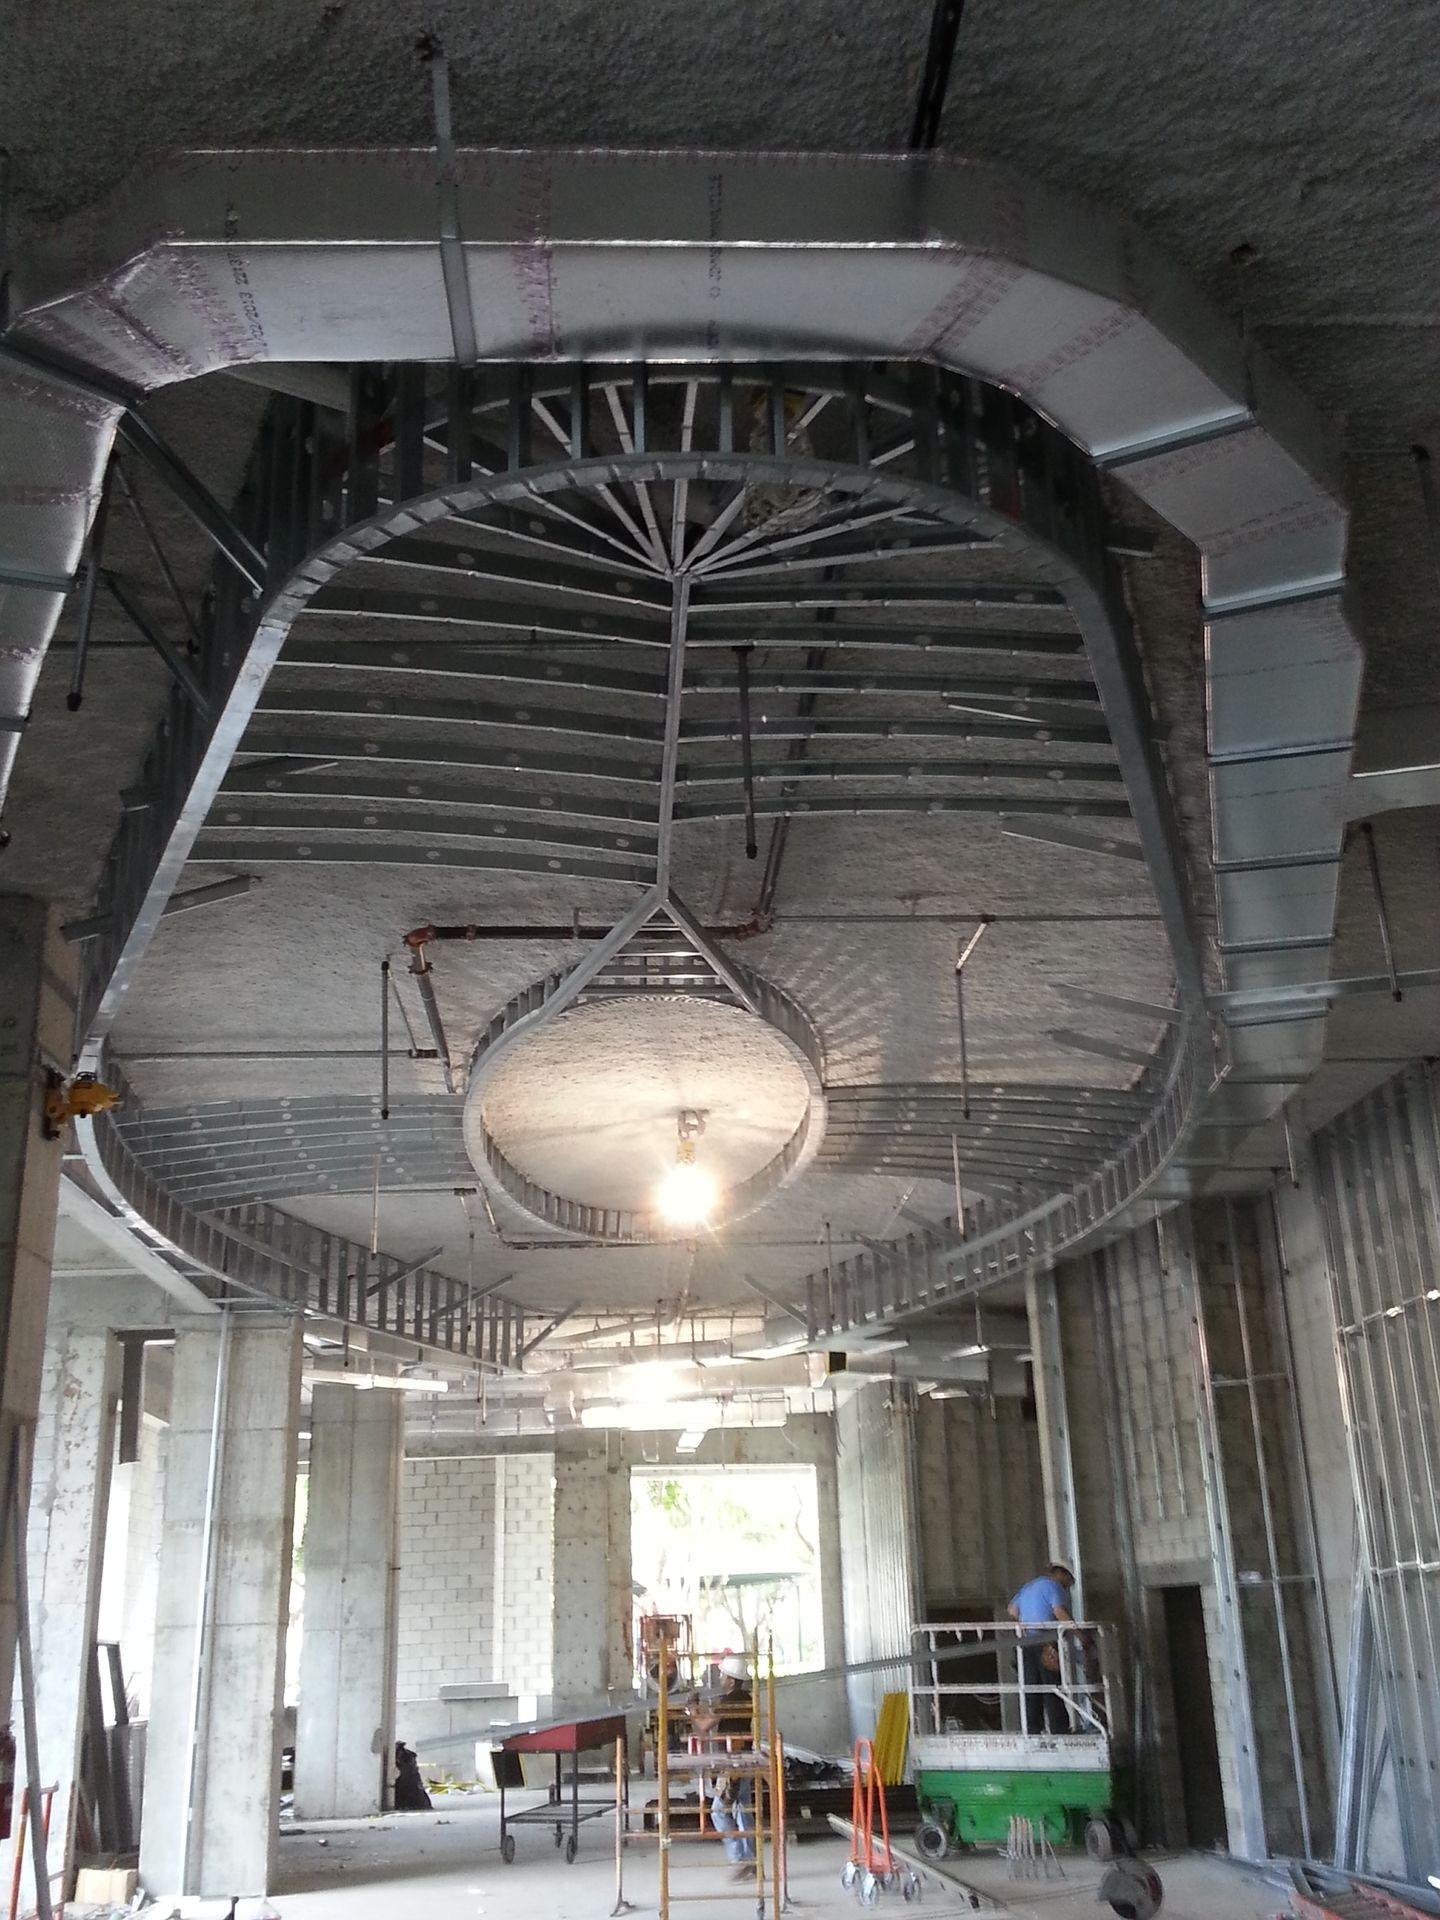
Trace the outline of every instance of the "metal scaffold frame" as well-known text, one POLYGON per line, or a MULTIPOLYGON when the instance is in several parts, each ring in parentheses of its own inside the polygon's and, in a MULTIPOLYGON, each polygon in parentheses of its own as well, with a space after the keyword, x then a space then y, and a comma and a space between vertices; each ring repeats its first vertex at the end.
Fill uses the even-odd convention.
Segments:
MULTIPOLYGON (((756 1920, 764 1920, 768 1905, 775 1920, 789 1907, 783 1747, 776 1716, 773 1648, 767 1651, 763 1666, 757 1643, 748 1654, 751 1672, 749 1737, 736 1748, 729 1737, 715 1732, 690 1737, 691 1751, 678 1757, 671 1752, 671 1723, 691 1717, 693 1702, 678 1708, 673 1702, 669 1645, 661 1640, 655 1726, 657 1797, 654 1829, 627 1826, 617 1840, 617 1913, 624 1909, 622 1852, 627 1845, 654 1840, 659 1852, 659 1920, 670 1920, 672 1906, 736 1901, 735 1889, 672 1893, 671 1876, 678 1872, 707 1870, 706 1862, 674 1862, 671 1851, 686 1845, 714 1850, 719 1842, 732 1837, 717 1830, 708 1818, 707 1794, 710 1777, 736 1773, 751 1784, 751 1825, 736 1832, 751 1843, 756 1920), (698 1786, 696 1829, 675 1828, 671 1792, 675 1778, 693 1780, 698 1786)), ((692 1652, 692 1681, 698 1678, 699 1664, 721 1656, 692 1652)))

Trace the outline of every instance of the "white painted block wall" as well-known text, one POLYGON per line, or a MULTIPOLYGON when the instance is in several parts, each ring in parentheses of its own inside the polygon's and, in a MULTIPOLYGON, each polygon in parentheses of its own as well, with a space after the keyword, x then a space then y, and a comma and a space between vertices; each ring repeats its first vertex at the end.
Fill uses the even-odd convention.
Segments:
POLYGON ((554 1643, 553 1608, 555 1547, 555 1456, 549 1452, 504 1454, 494 1457, 495 1566, 494 1589, 497 1600, 491 1677, 504 1683, 515 1694, 550 1695, 554 1682, 554 1643))
POLYGON ((549 1453, 517 1453, 406 1460, 402 1477, 399 1626, 397 1697, 402 1703, 435 1700, 441 1686, 501 1680, 512 1692, 549 1694, 553 1679, 554 1456, 549 1453))
POLYGON ((402 1476, 400 1523, 400 1581, 397 1694, 400 1701, 435 1699, 440 1685, 492 1678, 494 1593, 494 1461, 479 1457, 464 1459, 406 1459, 402 1476))

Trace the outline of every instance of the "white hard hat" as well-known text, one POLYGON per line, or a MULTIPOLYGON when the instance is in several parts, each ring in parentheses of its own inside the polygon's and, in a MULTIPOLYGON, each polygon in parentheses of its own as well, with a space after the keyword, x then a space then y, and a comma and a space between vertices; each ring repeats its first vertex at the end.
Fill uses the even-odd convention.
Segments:
POLYGON ((728 1654, 720 1661, 720 1671, 726 1677, 738 1680, 748 1679, 750 1669, 744 1655, 728 1654))

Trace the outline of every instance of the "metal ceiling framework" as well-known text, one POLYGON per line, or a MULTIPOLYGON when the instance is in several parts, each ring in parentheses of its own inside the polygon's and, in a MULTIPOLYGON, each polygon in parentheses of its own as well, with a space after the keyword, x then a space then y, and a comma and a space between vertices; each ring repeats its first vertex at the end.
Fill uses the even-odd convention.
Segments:
MULTIPOLYGON (((1065 594, 1045 581, 937 576, 933 566, 1024 545, 1004 522, 982 535, 969 490, 1013 487, 1039 423, 971 384, 906 371, 787 366, 482 371, 429 385, 412 370, 376 371, 363 383, 384 407, 357 435, 366 452, 326 475, 334 506, 311 516, 302 538, 319 544, 271 604, 264 646, 281 648, 239 751, 267 765, 288 758, 338 763, 297 780, 271 768, 260 783, 239 763, 194 844, 192 860, 236 864, 363 859, 655 884, 674 828, 695 820, 837 811, 1129 818, 1120 770, 1065 594), (322 538, 372 497, 386 501, 359 537, 322 538), (892 659, 933 662, 930 673, 892 671, 892 659), (854 663, 829 669, 832 647, 854 663)), ((325 433, 317 411, 283 402, 272 433, 300 448, 325 433)))
MULTIPOLYGON (((402 1364, 462 1363, 468 1369, 503 1370, 518 1366, 525 1350, 526 1318, 523 1309, 491 1287, 475 1285, 311 1226, 254 1197, 254 1188, 228 1188, 223 1175, 190 1173, 178 1141, 205 1132, 202 1116, 148 1115, 132 1099, 125 1102, 123 1126, 104 1115, 75 1123, 90 1180, 141 1244, 159 1254, 220 1305, 271 1302, 306 1316, 307 1336, 373 1352, 402 1364)), ((231 1103, 208 1118, 229 1121, 243 1131, 251 1118, 266 1125, 266 1115, 231 1103)), ((301 1109, 298 1121, 279 1119, 280 1129, 316 1118, 298 1103, 276 1103, 275 1116, 301 1109)))
MULTIPOLYGON (((459 265, 479 358, 635 368, 625 449, 607 486, 637 489, 621 517, 643 574, 667 559, 663 531, 646 511, 649 361, 717 380, 781 344, 796 359, 759 382, 772 398, 770 451, 677 448, 666 470, 673 484, 773 484, 823 493, 838 484, 835 461, 806 462, 785 440, 788 368, 809 361, 905 360, 898 382, 917 418, 902 511, 1046 549, 1085 644, 1175 958, 1182 1012, 1141 1084, 1154 1103, 1143 1123, 1088 1176, 1028 1213, 998 1210, 938 1246, 907 1243, 809 1283, 811 1332, 917 1310, 1049 1258, 1164 1196, 1163 1172, 1185 1140, 1264 1119, 1318 1061, 1324 1017, 1309 989, 1327 970, 1360 657, 1339 607, 1346 522, 1303 408, 1138 243, 1072 203, 990 170, 943 160, 689 154, 448 156, 447 272, 434 222, 434 154, 194 155, 108 209, 109 260, 77 254, 68 234, 19 295, 0 353, 0 411, 30 492, 0 527, 7 616, 24 643, 8 654, 2 700, 21 717, 62 595, 72 580, 113 432, 162 472, 226 558, 212 644, 200 665, 208 714, 181 690, 146 772, 147 806, 126 817, 91 954, 84 1033, 93 1058, 245 738, 292 620, 375 540, 428 532, 428 506, 526 518, 546 494, 547 563, 595 556, 553 551, 557 495, 601 475, 582 438, 537 481, 528 368, 509 374, 516 437, 500 474, 477 480, 475 452, 445 437, 460 489, 426 494, 424 412, 385 391, 379 362, 396 362, 395 385, 424 395, 423 360, 451 360, 459 265), (1206 610, 1211 778, 1224 988, 1249 994, 1254 1012, 1222 1033, 1233 1085, 1213 1089, 1201 967, 1121 581, 1100 508, 1098 469, 1112 471, 1200 549, 1206 610), (348 418, 279 402, 242 531, 168 453, 134 408, 143 390, 246 360, 323 355, 356 363, 348 418), (391 406, 404 430, 391 447, 396 505, 380 513, 378 447, 391 406), (336 478, 375 474, 373 496, 336 478)), ((633 860, 637 885, 653 860, 664 898, 682 779, 712 745, 679 737, 684 659, 699 542, 670 601, 664 726, 631 727, 623 748, 660 756, 661 789, 675 797, 633 860)), ((857 439, 840 488, 894 506, 893 479, 857 439)), ((773 583, 713 604, 715 645, 737 644, 723 627, 775 609, 773 583)), ((282 708, 281 754, 299 751, 298 713, 282 708)), ((458 366, 446 376, 452 396, 489 376, 458 366)), ((569 840, 549 872, 601 851, 569 840)), ((710 780, 743 806, 732 766, 710 780)), ((562 548, 597 532, 571 520, 562 548)))
MULTIPOLYGON (((805 1069, 810 1096, 798 1127, 770 1162, 725 1198, 719 1225, 753 1211, 805 1169, 822 1145, 826 1098, 823 1042, 799 1006, 709 941, 670 884, 675 835, 696 817, 754 814, 761 779, 776 781, 775 811, 810 811, 802 754, 822 743, 829 806, 943 813, 952 799, 998 818, 1130 814, 1150 869, 1178 977, 1182 1020, 1169 1069, 1205 1045, 1200 961, 1180 854, 1095 470, 1061 434, 999 390, 927 367, 769 363, 718 368, 677 363, 648 368, 355 369, 350 421, 284 397, 268 415, 243 531, 265 551, 273 582, 263 608, 217 590, 213 662, 273 662, 236 751, 265 770, 248 816, 220 798, 191 840, 191 862, 252 868, 274 862, 380 862, 609 878, 639 895, 604 938, 515 996, 479 1038, 470 1067, 467 1137, 478 1176, 541 1228, 615 1245, 684 1237, 655 1218, 546 1190, 510 1161, 484 1125, 484 1085, 506 1052, 589 995, 631 991, 623 966, 661 917, 696 964, 650 989, 728 997, 782 1034, 805 1069), (508 780, 503 810, 489 784, 453 791, 445 832, 434 833, 426 781, 435 762, 508 780), (936 654, 971 666, 958 692, 942 670, 896 690, 880 679, 892 657, 936 654), (620 794, 630 809, 624 843, 598 857, 587 809, 620 794), (804 651, 754 724, 749 656, 768 674, 772 652, 804 651), (382 806, 346 790, 354 764, 403 775, 382 806), (853 683, 816 684, 837 633, 851 646, 853 683), (772 713, 787 756, 772 765, 754 755, 772 713), (321 625, 339 656, 314 639, 292 664, 286 642, 321 625), (395 634, 443 632, 417 663, 395 634), (521 663, 519 696, 502 697, 506 653, 521 663), (1086 699, 1046 698, 1056 667, 1086 699), (729 659, 735 668, 696 679, 691 660, 729 659), (290 758, 312 767, 297 795, 284 772, 290 758), (311 722, 304 734, 271 731, 275 715, 311 722), (477 639, 482 697, 465 683, 477 639), (638 663, 597 672, 594 652, 638 663)), ((957 1245, 998 1232, 1008 1211, 1027 1222, 1018 1248, 1063 1247, 1133 1200, 1184 1134, 1199 1071, 1151 1076, 1120 1129, 1027 1134, 1005 1088, 987 1095, 985 1120, 972 1127, 968 1086, 947 1134, 897 1109, 891 1131, 850 1125, 847 1158, 876 1170, 930 1171, 942 1138, 961 1187, 960 1139, 981 1180, 1026 1173, 1010 1210, 992 1195, 954 1228, 957 1245)), ((92 1037, 103 1029, 135 946, 109 888, 85 986, 92 1037)), ((168 807, 130 817, 114 873, 159 874, 168 807)), ((362 1189, 370 1135, 364 1127, 313 1169, 362 1189)), ((824 1288, 843 1316, 865 1296, 858 1265, 824 1288)), ((1011 1253, 967 1272, 966 1288, 1011 1276, 1011 1253)), ((263 1150, 243 1149, 235 1178, 277 1172, 263 1150)), ((929 1267, 912 1312, 940 1303, 948 1287, 929 1267)), ((221 731, 234 704, 219 684, 206 692, 221 731)), ((174 739, 195 708, 177 688, 174 739)), ((153 912, 151 883, 132 924, 153 912)), ((209 1178, 181 1161, 176 1178, 209 1178)))

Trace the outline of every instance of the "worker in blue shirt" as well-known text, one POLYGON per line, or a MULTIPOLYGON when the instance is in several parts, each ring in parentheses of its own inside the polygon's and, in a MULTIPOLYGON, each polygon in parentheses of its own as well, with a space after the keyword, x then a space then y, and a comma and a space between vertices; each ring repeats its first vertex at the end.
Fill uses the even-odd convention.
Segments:
POLYGON ((1020 1655, 1025 1733, 1065 1734, 1072 1731, 1065 1705, 1052 1683, 1059 1671, 1057 1636, 1050 1630, 1055 1624, 1072 1622, 1069 1604, 1075 1574, 1059 1562, 1021 1587, 1007 1607, 1010 1618, 1020 1624, 1020 1655))

